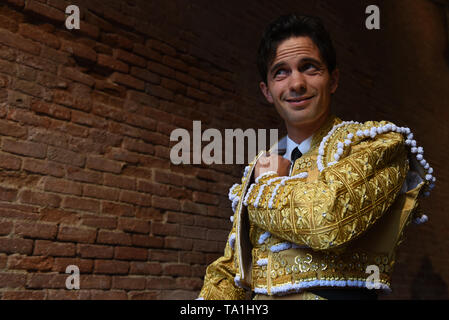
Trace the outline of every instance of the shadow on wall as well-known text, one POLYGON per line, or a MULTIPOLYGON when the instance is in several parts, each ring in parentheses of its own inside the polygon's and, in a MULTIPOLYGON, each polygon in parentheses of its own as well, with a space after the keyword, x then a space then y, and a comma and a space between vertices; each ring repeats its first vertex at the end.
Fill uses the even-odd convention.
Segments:
POLYGON ((415 278, 412 283, 411 288, 411 299, 423 300, 428 299, 449 299, 448 289, 446 284, 441 276, 434 271, 431 260, 426 256, 421 260, 421 266, 415 278), (426 287, 430 289, 423 292, 422 288, 426 288, 426 287))

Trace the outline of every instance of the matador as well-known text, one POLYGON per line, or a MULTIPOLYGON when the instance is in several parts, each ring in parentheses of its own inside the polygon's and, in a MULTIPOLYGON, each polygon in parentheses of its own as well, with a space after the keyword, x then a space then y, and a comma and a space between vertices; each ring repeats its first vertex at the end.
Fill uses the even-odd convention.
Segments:
POLYGON ((435 183, 432 168, 423 156, 423 148, 418 146, 411 130, 388 121, 342 121, 330 111, 331 99, 338 86, 339 71, 337 67, 335 50, 329 35, 319 18, 290 14, 273 21, 266 29, 259 47, 257 64, 262 78, 260 89, 269 103, 274 105, 286 125, 287 135, 266 151, 261 151, 245 169, 240 183, 232 186, 228 194, 234 213, 231 217, 232 227, 223 255, 208 266, 199 299, 293 299, 298 300, 321 299, 377 299, 378 292, 391 290, 391 277, 397 249, 403 239, 405 227, 412 221, 420 224, 428 219, 419 208, 420 196, 428 196, 435 183))

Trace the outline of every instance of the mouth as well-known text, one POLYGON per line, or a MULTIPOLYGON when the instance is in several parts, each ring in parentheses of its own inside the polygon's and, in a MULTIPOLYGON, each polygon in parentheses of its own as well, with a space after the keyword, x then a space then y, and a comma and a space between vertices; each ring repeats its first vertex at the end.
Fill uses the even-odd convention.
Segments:
POLYGON ((309 96, 311 97, 302 97, 285 99, 290 105, 296 107, 300 107, 305 105, 309 103, 314 96, 309 96))

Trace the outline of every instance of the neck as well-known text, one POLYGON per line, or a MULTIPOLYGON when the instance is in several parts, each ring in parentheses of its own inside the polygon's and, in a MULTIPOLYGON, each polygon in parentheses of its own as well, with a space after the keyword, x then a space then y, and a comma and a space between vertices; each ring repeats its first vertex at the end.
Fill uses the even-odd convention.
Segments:
POLYGON ((294 125, 286 123, 287 132, 290 139, 299 144, 311 136, 325 123, 331 113, 328 111, 321 116, 318 120, 312 122, 299 125, 294 125))

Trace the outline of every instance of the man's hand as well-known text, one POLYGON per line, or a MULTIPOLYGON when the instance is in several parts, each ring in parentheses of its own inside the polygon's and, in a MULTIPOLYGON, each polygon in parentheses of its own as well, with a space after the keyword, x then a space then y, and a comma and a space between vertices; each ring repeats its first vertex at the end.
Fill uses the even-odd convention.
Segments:
POLYGON ((264 173, 271 171, 277 172, 279 176, 288 176, 290 166, 291 162, 281 156, 276 154, 271 154, 273 155, 265 156, 266 155, 261 156, 256 164, 255 169, 255 178, 256 178, 264 173))

